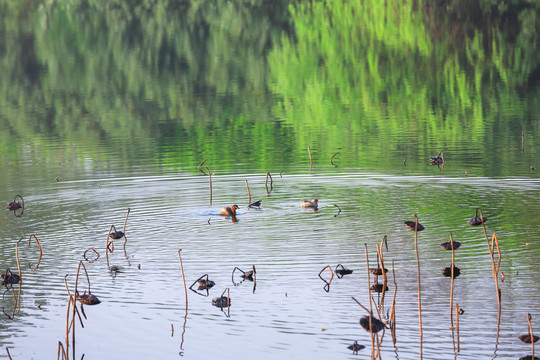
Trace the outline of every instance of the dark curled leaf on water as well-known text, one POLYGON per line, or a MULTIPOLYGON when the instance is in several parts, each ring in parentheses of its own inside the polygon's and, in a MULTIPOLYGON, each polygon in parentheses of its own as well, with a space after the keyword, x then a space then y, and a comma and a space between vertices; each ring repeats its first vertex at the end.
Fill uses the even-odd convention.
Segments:
MULTIPOLYGON (((404 223, 410 230, 414 231, 415 229, 415 221, 405 221, 404 223)), ((425 229, 420 223, 417 223, 417 231, 421 231, 425 229)))
POLYGON ((359 342, 355 341, 353 344, 348 346, 347 348, 351 350, 356 353, 360 350, 364 349, 366 347, 363 345, 357 343, 359 342))
MULTIPOLYGON (((531 343, 531 339, 530 334, 526 334, 524 335, 520 335, 519 338, 522 342, 529 344, 531 343)), ((539 336, 535 335, 533 335, 533 342, 536 343, 540 338, 539 336)))
POLYGON ((341 279, 344 275, 348 275, 353 273, 353 270, 345 268, 342 264, 338 264, 335 268, 334 272, 336 273, 337 277, 341 279))
MULTIPOLYGON (((445 267, 442 271, 443 275, 446 277, 451 277, 452 275, 452 268, 450 267, 445 267)), ((460 274, 461 272, 459 267, 454 266, 454 278, 457 278, 460 274)))
POLYGON ((388 286, 387 286, 383 284, 375 284, 371 286, 370 290, 375 292, 378 293, 382 293, 383 291, 387 291, 389 290, 388 286))
POLYGON ((376 333, 384 329, 385 327, 384 323, 379 320, 371 315, 369 316, 363 316, 360 320, 360 325, 367 331, 371 331, 375 333, 376 333), (371 328, 370 325, 370 320, 371 322, 371 328))
POLYGON ((450 242, 445 242, 440 244, 441 248, 442 248, 446 250, 452 250, 452 242, 453 244, 453 248, 454 250, 458 249, 461 245, 461 243, 457 241, 451 241, 453 242, 448 241, 450 242))
POLYGON ((77 300, 83 304, 88 305, 96 305, 102 302, 94 295, 90 293, 87 294, 86 292, 81 295, 77 296, 76 299, 77 300))

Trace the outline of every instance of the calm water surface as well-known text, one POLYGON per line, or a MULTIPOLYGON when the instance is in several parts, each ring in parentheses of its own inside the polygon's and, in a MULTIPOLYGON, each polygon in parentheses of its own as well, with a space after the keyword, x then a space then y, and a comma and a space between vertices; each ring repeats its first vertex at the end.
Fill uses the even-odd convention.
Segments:
MULTIPOLYGON (((509 359, 528 352, 516 336, 527 331, 525 313, 538 317, 539 283, 534 271, 539 253, 534 231, 516 208, 527 206, 529 213, 538 211, 538 180, 529 178, 497 179, 364 173, 274 174, 274 191, 266 197, 264 174, 216 175, 213 179, 213 206, 209 206, 208 178, 200 174, 179 172, 173 175, 126 176, 120 173, 91 180, 81 178, 57 182, 43 179, 43 184, 25 185, 25 214, 18 219, 6 210, 2 218, 4 239, 1 250, 4 266, 15 269, 14 244, 18 238, 37 233, 45 253, 38 271, 31 271, 26 264, 37 262, 37 246, 20 246, 24 281, 20 316, 2 319, 3 342, 17 358, 40 358, 54 353, 58 341, 64 340, 67 297, 62 277, 69 273, 68 282, 73 285, 77 265, 84 251, 93 246, 102 256, 96 262, 86 263, 93 291, 103 303, 85 309, 88 316, 84 329, 77 328, 77 353, 96 358, 147 357, 170 358, 180 353, 189 358, 227 357, 240 358, 288 356, 294 358, 357 358, 345 348, 355 340, 369 347, 370 335, 359 326, 358 320, 365 312, 351 299, 352 295, 368 306, 367 275, 364 247, 367 243, 371 265, 375 263, 375 245, 387 234, 390 249, 383 254, 388 268, 393 260, 397 285, 397 342, 394 348, 388 332, 381 350, 385 358, 419 358, 419 343, 414 235, 401 223, 417 214, 427 229, 419 234, 423 302, 424 358, 454 357, 449 314, 450 281, 440 271, 450 264, 450 253, 438 247, 452 235, 463 244, 455 256, 463 275, 455 280, 454 299, 465 311, 460 320, 461 358, 477 358, 479 353, 509 359), (501 244, 503 309, 497 338, 497 304, 488 249, 481 228, 470 227, 465 221, 474 214, 475 205, 481 207, 488 218, 487 233, 497 232, 501 244), (119 239, 109 265, 119 267, 118 273, 109 271, 104 254, 106 235, 111 223, 121 228, 127 207, 132 208, 127 227, 128 241, 125 254, 119 239), (187 286, 206 272, 216 284, 207 297, 189 291, 187 318, 178 252, 181 248, 187 286), (328 293, 317 275, 323 267, 340 263, 354 270, 354 274, 333 280, 328 293), (254 264, 257 270, 257 282, 232 283, 231 275, 235 265, 247 271, 254 264), (210 301, 228 287, 232 300, 229 317, 210 301), (237 224, 217 214, 221 205, 240 204, 237 224), (318 196, 322 205, 317 213, 299 208, 301 199, 318 196), (264 201, 260 210, 246 208, 247 195, 244 180, 248 180, 253 197, 264 201), (338 217, 335 203, 343 210, 338 217)), ((391 275, 383 313, 390 309, 394 287, 391 275)), ((8 314, 14 303, 8 295, 3 302, 8 314)))
MULTIPOLYGON (((527 332, 527 312, 537 333, 540 320, 540 281, 536 275, 540 256, 540 183, 538 172, 540 149, 539 9, 531 2, 504 8, 481 0, 418 4, 411 1, 226 1, 109 1, 77 0, 69 2, 0 2, 0 119, 0 199, 7 205, 17 193, 25 198, 25 213, 18 218, 6 209, 0 216, 0 268, 16 272, 15 243, 35 233, 43 247, 43 258, 37 271, 37 244, 19 243, 22 278, 20 313, 12 317, 15 301, 9 291, 3 296, 0 341, 16 360, 54 358, 59 341, 65 343, 68 297, 63 277, 73 292, 78 263, 83 260, 99 305, 85 307, 84 327, 76 326, 75 358, 96 359, 152 358, 225 359, 354 359, 371 357, 371 336, 358 325, 365 312, 352 298, 369 305, 366 246, 371 267, 376 265, 376 245, 387 235, 386 267, 391 269, 386 297, 372 293, 386 319, 396 287, 396 344, 387 330, 380 351, 383 359, 519 359, 532 351, 517 338, 527 332), (438 246, 451 236, 462 243, 454 258, 462 273, 454 282, 454 300, 465 312, 460 318, 460 349, 452 336, 450 314, 450 280, 441 275, 452 255, 438 246), (499 314, 490 256, 482 229, 466 223, 478 207, 487 218, 486 234, 496 233, 500 243, 502 310, 499 314), (420 342, 414 234, 402 224, 416 214, 426 229, 417 235, 420 262, 423 338, 420 342), (216 284, 208 293, 188 291, 187 307, 178 252, 180 248, 187 286, 206 273, 216 284), (127 244, 117 239, 108 264, 104 253, 110 225, 121 230, 128 207, 127 244), (322 268, 341 264, 354 273, 333 281, 328 289, 318 275, 322 268), (230 277, 234 268, 248 269, 257 267, 256 283, 230 277), (232 301, 229 313, 211 305, 228 288, 232 301), (236 223, 217 214, 222 206, 240 205, 236 223), (302 209, 300 202, 317 196, 321 203, 318 212, 302 209), (248 209, 247 179, 253 200, 262 199, 262 209, 248 209), (429 166, 429 158, 443 151, 445 167, 429 166), (196 168, 206 158, 202 170, 213 172, 211 204, 208 178, 196 168), (93 247, 101 256, 95 262, 84 260, 83 253, 93 247), (367 347, 356 355, 346 348, 356 340, 367 347), (272 192, 266 193, 266 173, 273 175, 272 192), (308 145, 314 162, 311 172, 308 145)), ((79 277, 79 290, 88 286, 85 276, 79 277)))

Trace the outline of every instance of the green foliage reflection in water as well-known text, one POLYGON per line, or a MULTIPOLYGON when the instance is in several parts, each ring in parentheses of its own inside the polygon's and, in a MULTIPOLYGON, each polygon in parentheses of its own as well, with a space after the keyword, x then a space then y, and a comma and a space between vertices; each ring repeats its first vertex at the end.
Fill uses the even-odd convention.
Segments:
MULTIPOLYGON (((484 29, 472 29, 471 36, 454 40, 451 31, 436 35, 437 27, 458 28, 461 24, 453 23, 449 17, 430 16, 428 7, 413 1, 381 1, 361 0, 345 4, 337 0, 326 0, 299 4, 290 7, 297 38, 282 37, 280 47, 274 48, 269 58, 273 91, 284 99, 275 109, 277 116, 284 119, 295 128, 302 144, 308 144, 321 133, 329 134, 320 147, 329 148, 338 144, 357 153, 357 164, 368 167, 376 158, 390 166, 397 164, 395 158, 418 158, 448 146, 456 147, 464 143, 479 156, 485 151, 498 152, 502 155, 486 165, 492 171, 506 160, 511 162, 508 148, 492 142, 494 128, 511 128, 508 132, 499 134, 510 147, 518 148, 520 131, 538 129, 538 118, 532 119, 530 107, 538 107, 538 83, 523 100, 522 86, 533 80, 538 67, 537 57, 532 57, 521 41, 511 42, 508 34, 496 28, 488 28, 492 36, 487 38, 484 29), (423 34, 433 34, 430 39, 423 34)), ((537 48, 537 40, 528 47, 537 48)))
MULTIPOLYGON (((246 139, 245 145, 249 150, 263 146, 275 146, 276 139, 287 139, 286 130, 270 119, 271 99, 266 89, 266 66, 263 55, 286 26, 287 8, 281 0, 263 4, 257 1, 216 2, 212 1, 79 1, 2 5, 1 32, 9 50, 1 60, 10 77, 0 78, 0 127, 9 129, 14 139, 33 143, 38 133, 44 133, 68 144, 75 141, 94 156, 101 151, 97 144, 105 145, 114 152, 126 154, 128 162, 137 162, 141 156, 177 164, 198 163, 202 155, 217 158, 228 157, 232 164, 245 159, 245 154, 236 153, 230 139, 246 139)), ((252 163, 264 167, 267 159, 254 158, 250 151, 252 163)), ((6 137, 1 151, 6 154, 10 145, 6 137)))
POLYGON ((0 78, 0 128, 0 152, 16 160, 22 157, 22 147, 13 145, 13 139, 40 147, 54 139, 66 148, 77 142, 81 159, 123 153, 125 164, 137 163, 140 159, 189 167, 205 158, 226 159, 220 166, 233 170, 241 162, 258 169, 279 169, 286 163, 304 161, 307 144, 311 146, 318 162, 337 151, 342 151, 341 165, 389 168, 404 159, 423 159, 442 149, 463 147, 474 154, 490 151, 485 173, 510 173, 495 163, 510 164, 516 160, 506 149, 519 146, 521 131, 538 131, 538 82, 538 7, 534 3, 497 12, 486 2, 453 1, 444 9, 438 2, 356 0, 347 2, 333 0, 304 2, 276 1, 116 1, 78 0, 67 3, 58 1, 1 2, 0 37, 0 63, 6 75, 0 78), (471 8, 493 23, 492 27, 468 15, 471 8), (103 153, 102 145, 112 150, 103 153))

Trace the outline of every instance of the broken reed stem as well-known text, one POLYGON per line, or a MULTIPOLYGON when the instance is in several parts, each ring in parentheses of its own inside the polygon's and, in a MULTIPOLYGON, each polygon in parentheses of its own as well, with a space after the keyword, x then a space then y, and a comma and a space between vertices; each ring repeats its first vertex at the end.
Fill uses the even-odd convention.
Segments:
POLYGON ((529 335, 531 340, 532 350, 532 354, 531 358, 534 358, 535 349, 534 346, 534 339, 532 327, 531 322, 531 316, 529 312, 527 315, 528 326, 529 328, 529 335))
MULTIPOLYGON (((67 354, 65 349, 61 341, 58 342, 57 360, 61 359, 60 358, 60 348, 62 351, 62 359, 67 359, 67 354)), ((10 358, 11 360, 11 357, 10 358)))
POLYGON ((339 206, 335 204, 333 205, 338 208, 338 213, 333 216, 336 217, 341 213, 341 210, 339 206))
POLYGON ((383 244, 384 244, 387 251, 388 253, 388 244, 387 237, 385 234, 382 239, 380 244, 381 252, 382 254, 382 250, 383 244))
POLYGON ((267 195, 273 190, 273 180, 271 175, 268 171, 266 174, 265 184, 267 195), (270 190, 268 190, 268 180, 270 177, 270 190))
MULTIPOLYGON (((375 353, 375 339, 372 327, 373 306, 372 302, 371 291, 370 279, 371 279, 370 273, 369 262, 368 252, 367 248, 367 244, 365 243, 364 245, 365 249, 365 253, 367 272, 367 280, 369 301, 370 305, 369 316, 370 316, 369 321, 369 329, 371 336, 371 358, 374 359, 375 353)), ((362 307, 365 309, 363 306, 362 307)))
POLYGON ((9 351, 9 348, 6 347, 7 354, 9 359, 12 360, 12 358, 9 351))
POLYGON ((180 349, 183 350, 184 337, 186 329, 187 318, 188 312, 187 313, 187 308, 186 306, 185 313, 183 327, 183 332, 182 330, 181 338, 180 349))
POLYGON ((208 174, 209 178, 209 182, 210 198, 210 206, 212 206, 212 176, 209 169, 207 168, 209 167, 206 167, 208 174))
POLYGON ((248 204, 251 204, 251 196, 249 187, 247 178, 245 181, 248 194, 248 204))
POLYGON ((130 208, 127 208, 127 211, 125 219, 123 226, 123 231, 125 235, 126 227, 126 226, 128 218, 130 212, 130 208))
POLYGON ((38 246, 40 253, 39 259, 37 264, 34 270, 37 270, 39 267, 42 257, 42 249, 40 243, 38 239, 35 235, 36 234, 31 234, 28 241, 29 241, 29 246, 32 238, 33 237, 38 245, 38 246))
POLYGON ((172 322, 171 324, 171 337, 175 336, 174 335, 174 327, 172 322))
POLYGON ((66 319, 66 336, 65 343, 66 341, 66 346, 68 349, 69 351, 69 336, 70 328, 69 324, 70 322, 70 318, 69 313, 70 315, 70 309, 72 304, 72 300, 73 296, 71 295, 69 295, 69 299, 67 308, 66 319))
POLYGON ((311 175, 312 168, 313 162, 311 154, 310 146, 307 146, 309 156, 310 160, 310 164, 309 175, 311 175))
POLYGON ((81 261, 79 263, 78 269, 76 277, 75 292, 75 297, 78 295, 77 290, 77 286, 79 271, 82 264, 82 266, 86 274, 88 285, 88 291, 89 295, 91 292, 91 288, 90 283, 89 276, 86 269, 84 264, 81 259, 81 261))
POLYGON ((459 304, 457 303, 455 304, 456 314, 456 325, 457 343, 457 351, 459 354, 460 350, 460 345, 459 326, 459 321, 460 311, 459 304))
POLYGON ((452 234, 450 234, 451 254, 451 277, 450 298, 450 308, 451 326, 452 332, 454 328, 453 315, 453 297, 454 277, 454 243, 453 239, 452 234))
POLYGON ((331 164, 336 167, 337 167, 337 165, 333 163, 333 159, 337 154, 338 156, 339 152, 336 152, 336 153, 332 155, 331 160, 331 164))
POLYGON ((498 307, 501 308, 501 293, 499 288, 498 279, 498 274, 500 262, 500 249, 499 249, 497 237, 495 233, 493 233, 492 238, 492 243, 490 244, 485 226, 483 215, 481 210, 478 210, 480 215, 480 219, 482 220, 482 224, 483 230, 490 254, 492 266, 492 271, 495 283, 496 290, 498 303, 498 307), (499 259, 497 267, 495 264, 494 254, 494 243, 498 244, 497 245, 499 259))
POLYGON ((423 332, 422 327, 421 304, 421 288, 420 267, 419 256, 417 240, 418 218, 416 213, 415 215, 415 250, 417 266, 417 271, 418 293, 418 303, 419 319, 420 341, 420 355, 423 359, 423 332))
POLYGON ((186 306, 186 308, 187 310, 188 302, 187 288, 186 285, 185 278, 182 261, 181 257, 181 253, 182 249, 179 249, 178 251, 178 255, 181 267, 182 278, 184 286, 185 294, 186 306))
POLYGON ((111 239, 110 235, 113 229, 116 231, 114 224, 112 225, 111 225, 106 241, 106 255, 107 267, 109 267, 109 258, 108 254, 109 252, 113 253, 114 249, 114 245, 112 239, 110 242, 109 240, 111 239), (111 247, 112 244, 112 249, 111 247))
POLYGON ((207 160, 207 158, 206 158, 199 164, 198 169, 202 174, 206 175, 206 174, 202 169, 201 171, 201 167, 207 160))
POLYGON ((366 243, 364 244, 365 250, 365 256, 366 260, 367 274, 368 294, 370 301, 370 314, 374 313, 373 312, 373 309, 371 299, 371 284, 370 280, 371 278, 370 274, 369 259, 368 255, 367 244, 366 243))
MULTIPOLYGON (((378 262, 380 265, 381 270, 382 268, 383 283, 386 284, 387 282, 387 275, 385 271, 383 270, 385 269, 384 264, 382 249, 380 245, 378 244, 376 244, 377 250, 378 262)), ((384 285, 383 287, 383 295, 384 293, 384 285)))
POLYGON ((19 276, 20 280, 19 281, 19 285, 17 299, 17 315, 19 315, 20 311, 20 299, 21 291, 23 280, 22 272, 21 271, 19 258, 18 253, 18 243, 22 241, 24 239, 20 238, 16 244, 15 249, 16 255, 17 267, 19 272, 19 276))

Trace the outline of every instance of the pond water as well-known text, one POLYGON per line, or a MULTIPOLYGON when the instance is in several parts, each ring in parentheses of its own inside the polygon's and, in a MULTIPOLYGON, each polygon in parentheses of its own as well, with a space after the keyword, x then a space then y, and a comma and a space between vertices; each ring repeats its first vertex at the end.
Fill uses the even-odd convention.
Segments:
POLYGON ((0 269, 18 273, 15 247, 19 239, 39 238, 43 254, 37 270, 39 251, 35 241, 19 241, 17 248, 22 273, 20 312, 15 310, 18 286, 3 295, 0 341, 14 359, 43 359, 55 356, 59 342, 66 346, 66 317, 69 303, 64 278, 73 293, 80 261, 86 266, 90 285, 81 271, 78 284, 81 293, 89 286, 102 303, 84 307, 84 328, 75 321, 75 347, 69 334, 69 358, 292 359, 371 358, 371 335, 360 326, 361 317, 368 314, 352 298, 368 308, 372 277, 367 268, 377 266, 377 246, 386 235, 388 247, 382 246, 389 290, 384 295, 371 292, 383 319, 388 319, 395 290, 395 344, 388 328, 380 345, 380 356, 385 359, 518 359, 532 353, 517 337, 528 332, 527 313, 536 332, 540 317, 540 279, 535 275, 540 260, 540 182, 536 168, 540 149, 538 38, 528 38, 538 26, 534 5, 508 9, 490 24, 467 18, 468 7, 458 2, 448 12, 427 5, 418 8, 407 1, 386 4, 366 0, 344 6, 341 1, 268 3, 175 1, 105 3, 75 0, 71 5, 56 2, 2 3, 0 59, 8 75, 0 78, 0 199, 7 205, 18 193, 24 198, 24 214, 15 217, 7 208, 0 217, 0 269), (462 243, 454 258, 462 274, 454 280, 453 303, 465 311, 459 316, 459 339, 450 322, 451 280, 441 272, 451 264, 451 253, 438 246, 452 238, 462 243), (478 207, 487 218, 486 233, 490 243, 494 233, 500 244, 499 307, 490 253, 483 228, 467 225, 478 207), (125 231, 127 239, 114 240, 114 252, 106 254, 107 235, 112 224, 120 231, 130 208, 125 231), (215 284, 208 292, 187 290, 187 303, 182 273, 187 287, 205 273, 215 284), (419 272, 415 250, 415 234, 403 224, 416 216, 426 229, 417 233, 419 272), (228 289, 231 300, 230 309, 212 306, 212 300, 228 289), (339 263, 354 272, 325 284, 339 263), (236 220, 218 214, 222 207, 238 204, 236 220), (234 269, 256 270, 255 281, 242 280, 234 269), (303 200, 319 198, 318 212, 300 207, 303 200), (430 166, 429 158, 442 152, 444 166, 430 166), (418 274, 421 282, 422 336, 419 327, 418 274), (260 208, 250 208, 246 180, 253 200, 263 200, 260 208), (346 347, 357 341, 367 347, 355 354, 346 347), (515 30, 507 34, 499 24, 508 20, 515 30))

